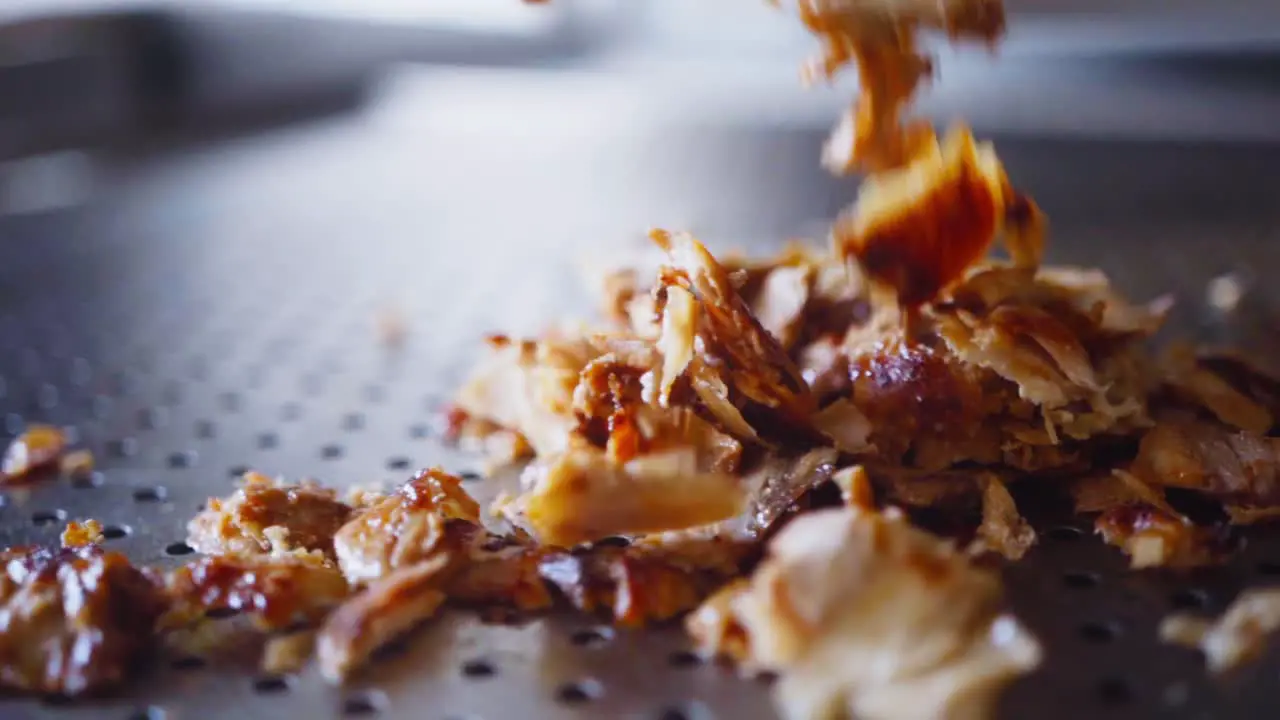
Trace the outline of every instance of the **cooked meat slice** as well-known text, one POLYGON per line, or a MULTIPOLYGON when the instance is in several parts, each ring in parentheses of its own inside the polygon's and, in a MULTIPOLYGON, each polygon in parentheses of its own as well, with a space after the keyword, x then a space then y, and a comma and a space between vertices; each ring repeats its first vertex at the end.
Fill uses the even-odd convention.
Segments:
POLYGON ((457 564, 456 571, 449 575, 444 586, 450 600, 462 604, 486 607, 506 607, 522 611, 542 610, 553 606, 553 598, 540 574, 539 563, 546 550, 486 532, 481 528, 469 528, 471 539, 465 539, 458 543, 466 554, 457 564))
POLYGON ((735 654, 746 669, 780 672, 776 700, 787 717, 933 718, 942 717, 981 717, 989 714, 1000 687, 1039 663, 1039 645, 1013 618, 1001 613, 999 578, 975 568, 949 544, 910 526, 899 513, 879 514, 855 507, 812 512, 791 522, 770 543, 768 555, 748 581, 712 598, 687 624, 705 654, 735 654))
POLYGON ((334 538, 335 554, 343 573, 352 585, 361 585, 388 574, 393 570, 411 565, 428 558, 439 550, 448 524, 455 520, 470 525, 480 525, 480 507, 462 488, 460 479, 436 467, 424 471, 388 496, 370 506, 339 529, 334 538))
POLYGON ((1280 504, 1280 438, 1263 437, 1246 431, 1234 431, 1213 422, 1164 422, 1149 431, 1142 440, 1131 471, 1146 482, 1156 486, 1184 488, 1199 491, 1233 503, 1264 507, 1280 504))
POLYGON ((1095 530, 1107 543, 1119 548, 1129 556, 1131 566, 1135 569, 1158 567, 1186 568, 1207 565, 1222 557, 1224 549, 1223 538, 1210 529, 1198 527, 1185 518, 1148 505, 1128 505, 1104 511, 1095 521, 1095 530))
POLYGON ((1178 347, 1168 353, 1165 362, 1166 383, 1181 397, 1207 410, 1221 422, 1243 431, 1257 435, 1266 435, 1276 421, 1267 405, 1254 399, 1235 387, 1226 375, 1215 371, 1210 364, 1201 362, 1190 347, 1178 347))
POLYGON ((60 536, 61 545, 65 548, 71 548, 95 545, 99 544, 104 540, 102 524, 96 520, 88 519, 82 523, 74 521, 69 523, 60 536))
POLYGON ((1216 673, 1229 671, 1259 656, 1264 649, 1268 638, 1280 628, 1280 588, 1252 588, 1241 593, 1222 616, 1213 621, 1191 615, 1177 614, 1166 617, 1160 626, 1160 636, 1163 641, 1199 649, 1204 653, 1210 671, 1216 673))
MULTIPOLYGON (((650 236, 667 254, 669 264, 664 270, 662 285, 668 293, 667 303, 674 297, 692 296, 693 305, 688 312, 690 319, 671 329, 665 322, 659 346, 666 358, 677 353, 674 347, 693 348, 695 336, 701 349, 697 373, 691 373, 694 389, 705 404, 709 393, 719 396, 738 409, 751 427, 752 434, 738 440, 753 440, 756 435, 774 441, 789 439, 777 436, 794 426, 802 430, 808 425, 807 418, 818 408, 798 368, 772 335, 763 327, 737 291, 725 268, 693 236, 656 230, 650 236)), ((733 435, 740 424, 737 418, 724 417, 709 403, 709 408, 725 426, 721 428, 733 435)), ((664 365, 664 384, 670 370, 664 365)))
POLYGON ((325 622, 317 637, 317 657, 321 674, 329 683, 341 683, 356 669, 367 662, 374 651, 429 618, 445 600, 445 594, 440 588, 442 574, 449 568, 450 560, 447 555, 437 555, 428 559, 397 569, 375 581, 341 605, 325 622))
POLYGON ((226 499, 209 499, 206 509, 195 516, 188 525, 188 543, 199 552, 210 555, 262 555, 295 550, 318 551, 332 558, 334 533, 349 519, 352 509, 338 499, 336 491, 312 483, 286 484, 251 471, 244 476, 242 486, 226 499))
POLYGON ((162 623, 164 627, 180 627, 214 612, 227 611, 248 613, 261 628, 276 630, 320 619, 348 596, 348 586, 340 571, 316 555, 299 554, 278 556, 208 556, 199 558, 168 573, 165 578, 165 591, 172 604, 162 623))
POLYGON ((855 206, 838 220, 832 231, 839 254, 857 262, 870 280, 893 291, 901 307, 910 311, 933 299, 944 289, 958 282, 985 254, 1001 230, 1007 226, 1015 228, 1015 264, 1034 268, 1040 261, 1039 214, 1032 204, 1014 192, 991 145, 977 144, 966 128, 952 130, 943 143, 933 140, 923 145, 911 163, 899 169, 871 176, 862 185, 855 206))
POLYGON ((117 684, 139 665, 152 644, 154 622, 163 610, 163 602, 156 586, 121 554, 105 551, 95 544, 59 549, 17 549, 0 552, 5 571, 0 576, 0 689, 50 694, 77 695, 98 691, 117 684))
POLYGON ((842 498, 845 505, 867 510, 873 510, 877 507, 875 497, 875 490, 869 474, 863 466, 857 465, 837 470, 832 475, 831 480, 840 489, 842 498))
POLYGON ((822 56, 807 69, 808 76, 829 78, 850 62, 858 63, 860 96, 835 130, 824 151, 824 162, 831 170, 845 174, 862 167, 873 171, 896 167, 911 157, 922 140, 932 137, 926 124, 914 123, 902 128, 903 111, 918 85, 932 74, 931 62, 916 49, 916 28, 943 30, 953 38, 965 37, 992 43, 1004 33, 1004 12, 1001 0, 786 0, 784 4, 793 9, 822 43, 822 56))
POLYGON ((584 552, 547 553, 540 561, 541 576, 559 590, 572 606, 585 613, 609 615, 618 625, 636 626, 668 619, 695 607, 717 583, 717 578, 671 558, 628 547, 598 546, 584 552))
POLYGON ((988 476, 983 479, 982 522, 978 528, 975 540, 968 549, 971 554, 993 552, 1013 561, 1021 559, 1037 540, 1037 535, 1030 525, 1019 513, 1013 498, 1004 483, 998 477, 988 476))
POLYGON ((621 465, 592 448, 580 447, 528 467, 524 481, 531 489, 516 502, 523 521, 543 544, 566 547, 611 536, 682 529, 715 523, 732 517, 742 511, 745 498, 739 482, 730 475, 702 471, 693 448, 640 455, 621 465))
POLYGON ((29 427, 10 443, 0 461, 0 484, 15 483, 31 479, 32 475, 55 468, 67 447, 66 435, 58 427, 37 424, 29 427))

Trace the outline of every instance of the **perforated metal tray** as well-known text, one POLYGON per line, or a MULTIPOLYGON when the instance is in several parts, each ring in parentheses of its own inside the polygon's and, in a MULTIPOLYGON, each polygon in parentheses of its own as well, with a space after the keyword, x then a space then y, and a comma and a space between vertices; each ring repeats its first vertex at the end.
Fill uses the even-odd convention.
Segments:
MULTIPOLYGON (((826 178, 813 161, 824 129, 742 125, 696 129, 543 116, 488 98, 524 120, 515 124, 431 108, 409 117, 373 113, 222 144, 110 159, 96 166, 93 203, 71 210, 0 218, 0 429, 6 438, 36 420, 66 426, 101 462, 93 483, 50 482, 0 497, 0 544, 53 543, 64 518, 97 517, 110 528, 111 543, 145 564, 179 562, 185 522, 208 496, 224 494, 244 467, 344 484, 405 478, 417 466, 438 463, 463 472, 475 461, 439 444, 434 411, 465 373, 487 330, 526 331, 583 306, 571 263, 584 249, 615 257, 639 247, 640 232, 651 223, 693 228, 717 249, 743 245, 765 253, 780 237, 818 227, 846 201, 851 187, 826 178), (409 327, 408 345, 394 353, 378 342, 378 316, 395 311, 409 327)), ((310 671, 288 678, 263 678, 236 664, 159 663, 118 694, 83 704, 0 698, 3 718, 235 718, 379 716, 438 720, 521 717, 733 718, 771 717, 766 686, 692 659, 677 627, 618 633, 580 617, 556 617, 516 626, 487 625, 453 612, 414 635, 403 650, 343 689, 328 688, 310 671)), ((999 144, 1014 176, 1042 201, 1054 220, 1056 260, 1102 265, 1136 297, 1178 292, 1177 326, 1213 340, 1240 339, 1262 348, 1275 335, 1269 270, 1278 266, 1280 147, 1143 144, 1005 138, 999 144), (1206 280, 1230 269, 1253 281, 1243 307, 1229 318, 1216 317, 1202 302, 1206 280)), ((1154 626, 1172 608, 1221 610, 1239 590, 1280 576, 1280 543, 1259 535, 1227 566, 1192 574, 1130 573, 1121 557, 1076 529, 1062 527, 1007 573, 1010 601, 1048 648, 1046 663, 1007 694, 1005 717, 1275 717, 1278 653, 1228 679, 1208 680, 1195 653, 1158 644, 1154 626)))

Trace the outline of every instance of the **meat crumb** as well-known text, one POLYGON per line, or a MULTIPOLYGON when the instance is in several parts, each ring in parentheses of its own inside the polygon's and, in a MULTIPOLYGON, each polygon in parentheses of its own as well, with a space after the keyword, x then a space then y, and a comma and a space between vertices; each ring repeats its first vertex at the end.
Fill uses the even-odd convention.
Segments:
POLYGON ((1165 642, 1198 649, 1204 652, 1209 670, 1214 673, 1226 672, 1255 658, 1261 654, 1270 635, 1280 629, 1280 588, 1255 588, 1244 591, 1216 621, 1188 614, 1176 614, 1166 617, 1159 627, 1160 638, 1165 642))

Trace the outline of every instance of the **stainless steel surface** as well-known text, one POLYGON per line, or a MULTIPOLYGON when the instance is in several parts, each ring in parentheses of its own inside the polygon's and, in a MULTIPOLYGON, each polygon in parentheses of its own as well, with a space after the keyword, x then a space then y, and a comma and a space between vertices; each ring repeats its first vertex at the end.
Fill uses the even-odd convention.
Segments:
MULTIPOLYGON (((478 354, 480 335, 491 330, 529 331, 567 312, 584 314, 574 263, 582 253, 616 258, 642 247, 641 234, 651 223, 692 228, 715 249, 745 246, 765 253, 787 235, 814 232, 850 198, 853 185, 826 178, 814 160, 827 124, 649 118, 628 104, 589 114, 590 92, 576 105, 546 111, 547 93, 512 93, 510 85, 474 83, 469 103, 458 93, 420 102, 409 85, 374 112, 203 148, 97 161, 95 199, 75 209, 0 216, 0 429, 6 436, 37 420, 66 425, 101 460, 100 484, 84 488, 61 480, 6 494, 0 506, 0 544, 55 541, 62 518, 93 516, 127 533, 111 542, 147 564, 180 562, 166 553, 204 498, 228 492, 232 475, 247 467, 338 484, 399 479, 425 463, 470 470, 475 461, 437 443, 435 412, 478 354), (409 321, 409 343, 393 354, 377 342, 377 317, 390 308, 409 321)), ((412 636, 406 653, 373 668, 348 689, 325 688, 311 671, 276 685, 232 664, 183 669, 161 662, 123 692, 79 705, 0 698, 0 717, 249 720, 279 717, 497 718, 770 718, 766 689, 719 666, 689 663, 677 628, 612 633, 586 618, 558 617, 505 628, 453 613, 412 636)), ((1275 336, 1275 290, 1266 281, 1280 259, 1280 145, 1108 141, 1025 136, 997 138, 1013 177, 1039 199, 1054 221, 1054 260, 1102 265, 1136 298, 1177 291, 1177 325, 1216 339, 1237 337, 1263 345, 1275 336), (1206 280, 1233 269, 1257 279, 1240 314, 1229 320, 1212 315, 1202 300, 1206 280)), ((1008 574, 1010 602, 1047 645, 1047 663, 1008 694, 1005 718, 1273 718, 1279 654, 1223 682, 1207 679, 1195 653, 1157 644, 1154 625, 1175 606, 1221 610, 1241 587, 1272 582, 1280 569, 1280 542, 1258 535, 1228 566, 1187 575, 1128 572, 1117 553, 1074 531, 1058 529, 1008 574)))

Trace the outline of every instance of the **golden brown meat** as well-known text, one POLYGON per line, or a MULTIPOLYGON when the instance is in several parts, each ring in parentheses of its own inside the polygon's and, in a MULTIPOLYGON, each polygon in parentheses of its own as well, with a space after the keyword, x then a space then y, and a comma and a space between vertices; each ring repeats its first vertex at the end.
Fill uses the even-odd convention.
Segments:
POLYGON ((688 628, 705 654, 730 654, 747 670, 780 672, 775 697, 784 716, 798 718, 904 718, 985 717, 1004 684, 1039 664, 1039 644, 1012 618, 1001 613, 999 578, 976 569, 947 543, 912 527, 898 514, 883 515, 852 507, 811 512, 792 521, 771 541, 767 557, 750 578, 718 594, 688 620, 688 628))
POLYGON ((1105 511, 1095 520, 1095 530, 1107 543, 1119 548, 1129 556, 1131 567, 1137 569, 1155 567, 1189 568, 1211 564, 1224 556, 1224 539, 1209 528, 1198 527, 1185 518, 1171 512, 1147 505, 1128 505, 1105 511))
POLYGON ((0 461, 0 484, 16 483, 31 479, 34 474, 55 468, 67 447, 66 435, 58 427, 37 424, 29 427, 11 442, 0 461))
POLYGON ((1253 588, 1243 592, 1217 620, 1211 621, 1198 617, 1178 614, 1165 618, 1160 627, 1160 636, 1163 641, 1199 649, 1204 653, 1209 670, 1215 673, 1227 672, 1259 656, 1263 651, 1270 636, 1280 629, 1280 590, 1272 588, 1253 588))
POLYGON ((344 575, 354 587, 379 579, 394 570, 429 558, 441 549, 447 525, 454 521, 473 526, 480 525, 480 507, 462 488, 460 479, 436 467, 424 471, 391 494, 362 511, 339 529, 334 538, 335 554, 344 575))
POLYGON ((312 483, 286 484, 251 471, 244 476, 242 486, 226 499, 209 499, 206 509, 194 517, 188 525, 188 544, 201 553, 212 555, 260 555, 298 550, 317 551, 332 559, 334 534, 349 518, 353 510, 338 499, 336 491, 312 483))
POLYGON ((824 163, 835 172, 846 173, 862 168, 874 171, 897 167, 914 155, 919 144, 933 137, 927 125, 916 121, 903 127, 903 112, 918 85, 932 74, 932 63, 918 51, 915 34, 919 28, 942 30, 953 38, 969 38, 992 44, 1004 33, 1004 4, 998 0, 784 0, 779 3, 793 10, 822 43, 822 55, 805 70, 809 78, 829 78, 852 61, 858 66, 860 97, 838 125, 824 151, 824 163))
POLYGON ((445 593, 441 591, 441 576, 451 563, 447 555, 437 555, 420 562, 397 569, 375 581, 341 605, 325 622, 317 637, 316 649, 321 675, 331 683, 341 683, 357 668, 366 663, 377 649, 430 617, 445 600, 445 593))
POLYGON ((348 596, 348 584, 340 572, 330 564, 314 555, 285 555, 281 556, 213 556, 201 557, 166 574, 164 578, 165 592, 172 603, 161 624, 167 628, 176 628, 198 620, 211 612, 228 611, 249 614, 261 628, 275 630, 319 620, 348 596))
POLYGON ((833 233, 839 254, 857 262, 872 282, 892 289, 901 308, 911 311, 934 298, 943 290, 961 280, 967 270, 983 258, 1001 230, 1009 227, 1010 249, 1016 266, 1037 267, 1041 256, 1040 216, 1034 205, 1014 191, 992 146, 976 143, 966 128, 953 129, 942 144, 932 140, 922 145, 908 166, 871 176, 862 184, 856 205, 836 222, 833 233))
POLYGON ((73 695, 95 692, 118 684, 137 668, 152 645, 153 625, 165 606, 156 586, 121 554, 105 551, 94 544, 60 549, 17 549, 0 552, 0 560, 4 565, 0 580, 0 690, 73 695))
POLYGON ((1162 422, 1144 436, 1132 468, 1132 473, 1151 485, 1195 490, 1227 502, 1256 507, 1273 507, 1280 504, 1280 438, 1263 437, 1244 430, 1236 431, 1215 422, 1162 422))

